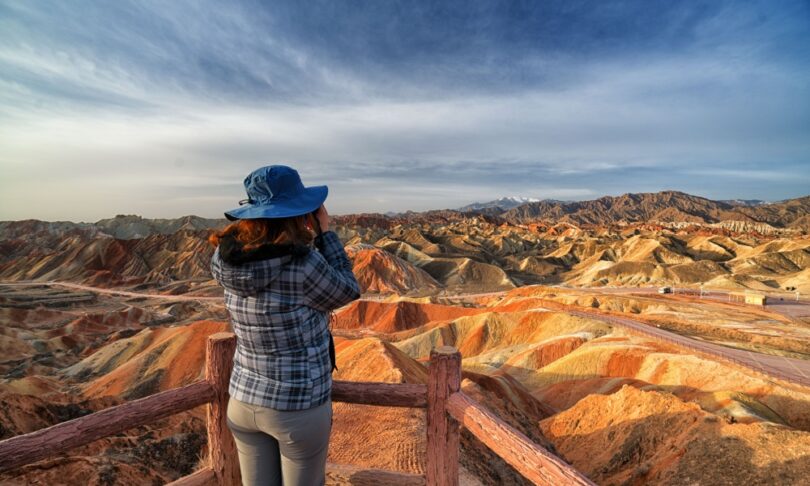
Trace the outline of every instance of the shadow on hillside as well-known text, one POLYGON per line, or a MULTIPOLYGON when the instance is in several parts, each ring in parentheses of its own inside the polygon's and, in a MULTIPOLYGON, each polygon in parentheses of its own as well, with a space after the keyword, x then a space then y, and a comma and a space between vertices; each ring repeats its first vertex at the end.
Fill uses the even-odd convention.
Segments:
POLYGON ((702 409, 691 412, 655 413, 641 419, 623 421, 618 411, 594 410, 571 419, 576 422, 549 429, 543 437, 554 445, 548 449, 562 457, 598 484, 681 484, 726 485, 751 484, 786 485, 810 484, 810 417, 807 413, 808 403, 789 397, 770 397, 771 412, 783 418, 789 427, 765 423, 761 428, 735 423, 734 417, 723 412, 713 413, 703 409, 720 410, 726 404, 693 387, 656 385, 632 378, 593 375, 572 380, 567 376, 545 374, 563 392, 567 385, 574 387, 579 382, 594 380, 592 391, 571 396, 569 410, 588 395, 598 394, 608 396, 620 391, 623 385, 672 396, 682 402, 703 405, 702 409), (590 424, 608 424, 587 433, 578 433, 590 424))
MULTIPOLYGON (((576 387, 584 382, 593 381, 590 392, 584 386, 580 393, 573 394, 567 401, 572 404, 568 407, 559 407, 559 412, 569 408, 582 399, 591 394, 611 395, 617 391, 625 384, 640 389, 672 394, 683 402, 699 404, 705 412, 715 414, 720 418, 732 423, 736 422, 736 418, 728 411, 721 410, 728 404, 728 398, 712 396, 710 392, 694 387, 679 385, 663 385, 648 382, 631 377, 591 375, 571 380, 569 376, 557 376, 561 379, 550 377, 551 386, 559 388, 576 387)), ((737 390, 727 390, 731 392, 744 394, 737 401, 753 414, 771 422, 784 425, 799 431, 810 432, 810 401, 799 400, 785 395, 769 395, 759 396, 755 394, 737 390), (757 402, 748 402, 748 397, 757 402)), ((553 410, 553 406, 535 397, 543 406, 543 410, 553 410)), ((549 377, 547 372, 544 376, 549 377)))
POLYGON ((558 454, 599 485, 685 484, 716 485, 789 485, 810 484, 810 450, 806 436, 803 442, 795 433, 782 427, 760 432, 749 440, 761 446, 757 452, 743 438, 747 431, 739 431, 740 436, 729 435, 734 426, 726 424, 716 416, 687 413, 654 414, 642 419, 614 423, 586 434, 549 434, 551 440, 557 444, 558 454))

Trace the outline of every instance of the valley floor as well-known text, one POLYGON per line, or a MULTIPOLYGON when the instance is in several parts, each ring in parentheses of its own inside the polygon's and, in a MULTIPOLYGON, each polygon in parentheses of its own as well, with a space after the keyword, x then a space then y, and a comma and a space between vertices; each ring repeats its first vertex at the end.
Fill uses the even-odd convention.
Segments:
MULTIPOLYGON (((430 348, 440 345, 456 346, 463 355, 463 390, 536 442, 557 453, 599 484, 801 484, 810 478, 810 315, 808 303, 760 308, 727 302, 719 295, 701 299, 686 295, 659 295, 644 289, 589 289, 532 286, 497 292, 417 298, 370 296, 338 310, 334 324, 338 366, 334 379, 424 384, 430 348)), ((0 439, 26 433, 119 403, 190 383, 202 377, 206 336, 230 328, 219 297, 163 294, 126 289, 102 290, 80 284, 39 285, 0 285, 0 401, 0 439)), ((206 454, 203 407, 93 443, 62 458, 48 459, 0 476, 2 483, 162 484, 192 471, 206 454)), ((424 411, 336 403, 329 462, 417 473, 424 472, 424 411)), ((468 434, 463 433, 461 460, 466 484, 524 484, 523 478, 468 434)))

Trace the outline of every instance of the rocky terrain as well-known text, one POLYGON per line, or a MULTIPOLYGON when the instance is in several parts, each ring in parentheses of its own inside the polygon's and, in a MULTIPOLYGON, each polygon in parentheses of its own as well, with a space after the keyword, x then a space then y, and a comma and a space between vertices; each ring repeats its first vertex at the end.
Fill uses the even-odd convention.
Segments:
MULTIPOLYGON (((552 309, 556 303, 591 309, 595 297, 603 309, 661 320, 694 319, 700 307, 669 296, 614 295, 537 286, 480 296, 372 299, 359 300, 338 311, 334 323, 338 363, 335 379, 405 383, 425 383, 425 361, 434 345, 455 345, 463 355, 463 390, 537 442, 558 453, 600 484, 679 484, 684 480, 722 477, 745 479, 784 478, 779 484, 794 484, 807 473, 810 435, 810 388, 774 381, 745 368, 726 363, 592 319, 552 309)), ((40 287, 3 286, 3 349, 17 351, 2 363, 2 438, 28 432, 119 403, 190 383, 202 377, 205 337, 229 328, 221 307, 214 302, 166 302, 161 297, 129 298, 40 287)), ((99 441, 59 458, 45 460, 0 477, 3 484, 27 484, 67 477, 90 484, 162 483, 192 471, 206 454, 203 407, 148 426, 99 441)), ((419 473, 424 471, 424 413, 418 410, 351 405, 337 403, 329 462, 419 473)), ((466 484, 524 484, 521 477, 467 433, 462 436, 462 462, 466 484)), ((799 322, 740 305, 719 315, 726 303, 716 302, 702 310, 719 322, 770 324, 770 333, 783 332, 783 343, 800 342, 804 350, 810 346, 810 332, 799 322)), ((773 342, 770 350, 800 355, 773 342)), ((745 347, 751 343, 743 336, 736 344, 745 347)))
MULTIPOLYGON (((463 354, 463 390, 539 444, 564 458, 599 484, 803 484, 810 475, 810 387, 773 376, 603 319, 620 316, 679 338, 800 364, 810 359, 810 305, 779 300, 787 287, 810 292, 810 239, 801 224, 808 198, 773 204, 714 202, 674 193, 605 198, 578 206, 554 201, 530 202, 508 210, 490 205, 477 212, 437 211, 399 215, 353 215, 334 218, 365 296, 336 312, 333 323, 337 352, 335 379, 423 384, 431 347, 453 345, 463 354), (765 308, 729 302, 722 290, 765 290, 775 301, 765 308), (659 284, 680 288, 676 295, 656 293, 659 284), (696 291, 701 285, 715 292, 702 296, 696 291)), ((190 383, 202 377, 206 337, 229 328, 219 289, 208 274, 208 230, 225 222, 191 217, 174 220, 152 220, 123 216, 95 223, 0 222, 0 439, 26 433, 127 401, 190 383), (125 295, 110 294, 110 288, 126 291, 125 295)), ((195 470, 206 455, 204 406, 0 475, 1 484, 163 484, 195 470)), ((329 462, 417 473, 424 472, 425 422, 423 411, 336 403, 329 462)), ((461 457, 463 484, 526 484, 524 479, 465 431, 461 457)))
MULTIPOLYGON (((505 290, 527 284, 582 286, 623 286, 666 285, 771 291, 794 289, 810 292, 810 237, 802 222, 810 212, 810 199, 802 198, 775 204, 752 205, 712 201, 676 192, 649 194, 634 194, 579 203, 531 202, 497 213, 434 211, 393 216, 375 215, 354 215, 335 217, 335 230, 342 237, 355 264, 355 271, 367 293, 428 295, 505 290)), ((148 220, 133 216, 122 216, 93 223, 0 222, 0 279, 6 281, 75 281, 97 286, 125 286, 157 289, 161 292, 217 295, 207 266, 213 249, 205 241, 211 228, 222 227, 226 221, 187 217, 174 220, 148 220)))
POLYGON ((762 223, 778 228, 787 228, 808 229, 808 205, 810 205, 810 196, 769 204, 753 205, 738 201, 716 201, 675 191, 666 191, 657 193, 626 194, 618 197, 606 196, 592 201, 572 202, 544 201, 527 203, 505 211, 502 216, 511 221, 555 220, 580 224, 596 224, 644 222, 667 222, 712 223, 735 221, 762 223))

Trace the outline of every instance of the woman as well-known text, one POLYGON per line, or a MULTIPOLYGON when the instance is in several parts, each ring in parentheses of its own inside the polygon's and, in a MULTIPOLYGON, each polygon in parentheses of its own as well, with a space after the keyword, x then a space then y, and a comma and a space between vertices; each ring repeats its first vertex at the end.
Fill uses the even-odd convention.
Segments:
POLYGON ((324 483, 327 450, 332 418, 331 401, 331 373, 334 368, 334 347, 328 325, 330 311, 359 298, 360 290, 349 260, 337 235, 329 229, 328 214, 323 204, 328 192, 327 186, 303 187, 297 171, 287 166, 275 165, 257 169, 244 180, 248 198, 246 204, 224 214, 234 223, 210 236, 210 242, 217 247, 210 262, 213 276, 225 290, 225 302, 237 340, 233 369, 229 386, 230 398, 227 411, 227 422, 237 445, 243 485, 319 485, 324 483))

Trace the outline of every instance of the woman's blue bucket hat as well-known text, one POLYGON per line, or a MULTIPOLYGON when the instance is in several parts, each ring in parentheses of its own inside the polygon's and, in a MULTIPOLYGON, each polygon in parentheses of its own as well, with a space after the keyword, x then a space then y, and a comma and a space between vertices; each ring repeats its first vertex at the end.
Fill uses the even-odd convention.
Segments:
POLYGON ((282 218, 303 215, 317 210, 324 202, 328 193, 328 187, 324 185, 320 186, 304 187, 297 171, 288 166, 280 165, 272 165, 257 169, 245 178, 244 184, 248 199, 239 202, 241 207, 225 212, 225 217, 230 220, 266 218, 282 218))

